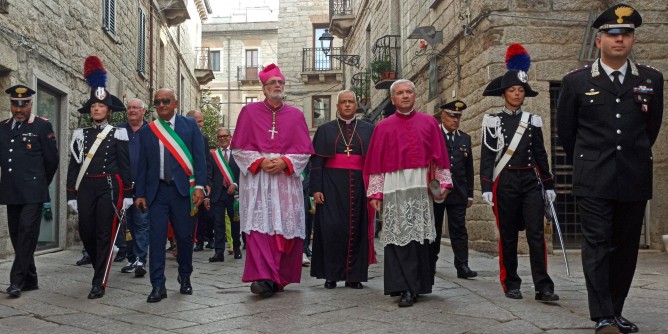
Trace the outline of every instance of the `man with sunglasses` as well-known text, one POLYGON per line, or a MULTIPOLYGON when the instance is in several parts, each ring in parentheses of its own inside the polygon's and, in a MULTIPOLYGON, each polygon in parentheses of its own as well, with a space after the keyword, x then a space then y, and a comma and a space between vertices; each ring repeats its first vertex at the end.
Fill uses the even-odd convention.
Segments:
POLYGON ((242 282, 252 282, 251 292, 265 297, 269 297, 290 283, 299 283, 301 276, 303 241, 305 237, 305 212, 303 189, 300 178, 302 171, 306 168, 310 155, 314 152, 303 112, 296 108, 283 103, 285 77, 274 63, 264 68, 259 74, 259 78, 263 85, 262 91, 267 98, 260 102, 251 103, 243 107, 239 116, 232 147, 234 157, 240 169, 240 209, 241 229, 246 235, 247 248, 245 266, 242 282))
POLYGON ((138 175, 136 182, 136 196, 135 205, 141 210, 148 210, 150 218, 149 239, 149 270, 152 290, 146 301, 150 303, 158 302, 167 297, 165 285, 165 248, 168 219, 171 223, 179 249, 177 257, 178 267, 178 281, 180 285, 180 293, 191 295, 193 291, 190 279, 192 271, 193 238, 196 210, 204 200, 204 188, 207 183, 206 161, 203 136, 194 119, 185 117, 175 113, 180 103, 176 100, 174 90, 163 88, 156 91, 153 103, 159 118, 140 130, 140 145, 138 175))
POLYGON ((5 93, 9 94, 12 117, 0 123, 0 204, 6 204, 10 239, 16 255, 10 273, 10 285, 6 291, 8 295, 15 298, 20 296, 21 292, 38 289, 38 281, 34 258, 34 254, 40 230, 43 203, 49 202, 48 187, 56 172, 59 161, 55 134, 48 120, 31 113, 34 90, 20 84, 7 89, 5 93))

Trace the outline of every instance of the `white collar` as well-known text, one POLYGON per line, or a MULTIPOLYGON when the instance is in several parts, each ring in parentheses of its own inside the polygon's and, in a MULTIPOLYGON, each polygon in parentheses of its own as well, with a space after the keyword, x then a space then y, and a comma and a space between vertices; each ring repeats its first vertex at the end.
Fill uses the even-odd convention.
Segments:
POLYGON ((611 77, 613 71, 618 71, 622 74, 619 76, 620 82, 623 81, 624 76, 625 76, 628 65, 628 62, 625 62, 623 66, 616 70, 607 65, 601 61, 601 63, 600 61, 601 66, 608 76, 609 77, 611 77))
POLYGON ((400 110, 396 109, 396 112, 401 114, 404 115, 409 115, 415 110, 413 109, 412 109, 408 112, 401 112, 400 110))
POLYGON ((450 132, 442 125, 444 124, 440 124, 440 126, 442 130, 445 134, 453 134, 460 135, 458 129, 454 131, 450 132))
POLYGON ((337 118, 342 121, 346 123, 347 125, 351 124, 355 119, 356 121, 356 117, 354 116, 350 119, 349 120, 343 119, 337 112, 337 118))

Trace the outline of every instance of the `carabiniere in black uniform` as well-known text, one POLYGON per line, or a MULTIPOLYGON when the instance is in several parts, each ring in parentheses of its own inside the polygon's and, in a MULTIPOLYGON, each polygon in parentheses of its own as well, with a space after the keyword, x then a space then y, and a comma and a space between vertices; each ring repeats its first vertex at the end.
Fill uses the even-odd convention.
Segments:
MULTIPOLYGON (((104 294, 106 260, 109 255, 118 221, 117 212, 121 211, 124 199, 131 199, 133 196, 127 132, 125 128, 113 128, 108 132, 91 158, 90 151, 97 137, 109 124, 105 122, 86 128, 75 129, 70 147, 72 154, 68 168, 67 183, 67 201, 77 200, 80 237, 90 257, 94 270, 92 282, 93 288, 88 298, 101 298, 104 294), (89 158, 90 163, 84 174, 78 189, 76 189, 76 181, 82 167, 89 158)), ((95 102, 104 104, 112 111, 126 111, 120 100, 101 87, 94 90, 89 101, 78 111, 83 114, 91 113, 91 107, 95 102)))
MULTIPOLYGON (((527 126, 514 152, 495 180, 493 176, 495 165, 499 163, 509 147, 522 118, 523 111, 521 107, 514 111, 504 107, 501 111, 493 115, 485 115, 483 119, 483 142, 481 147, 480 180, 483 194, 492 191, 494 203, 493 207, 500 236, 499 245, 500 280, 507 298, 521 298, 520 286, 522 281, 517 272, 518 263, 517 252, 519 231, 526 230, 526 236, 529 247, 530 265, 537 300, 546 301, 554 301, 560 299, 554 293, 554 284, 547 272, 547 259, 544 235, 544 213, 543 190, 538 179, 539 175, 546 190, 554 190, 552 173, 550 173, 547 155, 544 145, 542 130, 542 120, 540 116, 532 114, 528 117, 527 126)), ((520 85, 524 87, 525 96, 532 97, 537 95, 526 82, 526 72, 511 69, 498 81, 490 83, 483 95, 490 96, 498 96, 510 87, 520 85)))

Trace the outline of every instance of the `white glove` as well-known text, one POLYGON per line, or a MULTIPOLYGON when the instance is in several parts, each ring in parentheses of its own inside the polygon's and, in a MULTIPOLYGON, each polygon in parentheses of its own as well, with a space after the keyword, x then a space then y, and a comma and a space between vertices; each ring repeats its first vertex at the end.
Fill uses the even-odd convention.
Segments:
POLYGON ((491 192, 483 192, 482 194, 482 198, 484 202, 491 206, 494 206, 493 201, 493 193, 491 192))
POLYGON ((551 202, 554 202, 556 198, 556 194, 554 190, 546 190, 545 194, 546 194, 547 199, 551 202))
POLYGON ((77 200, 68 200, 67 203, 68 207, 69 207, 76 213, 78 213, 78 205, 77 200))
POLYGON ((122 209, 125 210, 129 208, 129 207, 133 205, 133 201, 132 198, 124 198, 122 206, 122 209))

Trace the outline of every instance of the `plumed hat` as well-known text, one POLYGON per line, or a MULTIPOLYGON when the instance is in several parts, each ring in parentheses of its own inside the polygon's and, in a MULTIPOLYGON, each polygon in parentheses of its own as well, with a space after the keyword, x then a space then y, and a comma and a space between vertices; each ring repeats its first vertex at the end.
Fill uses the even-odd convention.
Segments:
POLYGON ((286 81, 284 76, 281 72, 279 67, 273 63, 263 68, 263 70, 258 73, 259 80, 264 84, 269 78, 274 77, 280 77, 282 81, 286 81))
POLYGON ((106 89, 106 83, 107 79, 106 70, 98 57, 93 55, 86 58, 84 65, 84 76, 91 90, 90 98, 82 107, 77 110, 81 113, 90 113, 91 106, 95 103, 102 103, 109 107, 112 112, 121 111, 127 111, 122 101, 115 96, 109 93, 106 89))
POLYGON ((527 51, 521 44, 516 43, 510 45, 507 50, 505 59, 506 67, 508 70, 505 74, 492 80, 485 89, 482 96, 500 96, 507 88, 518 85, 523 86, 525 90, 525 97, 534 97, 538 95, 538 92, 532 90, 528 83, 528 77, 527 73, 531 65, 530 57, 527 51))

